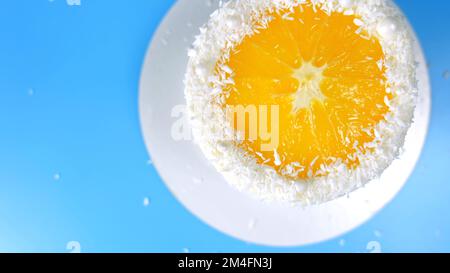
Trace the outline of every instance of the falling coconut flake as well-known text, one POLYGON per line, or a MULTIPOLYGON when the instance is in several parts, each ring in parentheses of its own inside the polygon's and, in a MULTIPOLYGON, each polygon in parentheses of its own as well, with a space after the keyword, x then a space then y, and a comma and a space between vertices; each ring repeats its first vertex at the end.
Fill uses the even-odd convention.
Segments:
POLYGON ((374 234, 377 238, 381 238, 382 237, 382 233, 378 230, 376 230, 375 229, 374 234))
POLYGON ((80 6, 81 4, 81 0, 66 0, 67 5, 72 6, 80 6))
POLYGON ((56 173, 53 175, 53 179, 56 181, 58 181, 62 178, 61 177, 60 173, 56 173))
POLYGON ((147 197, 145 197, 143 201, 143 205, 146 207, 149 206, 150 202, 149 198, 147 197))

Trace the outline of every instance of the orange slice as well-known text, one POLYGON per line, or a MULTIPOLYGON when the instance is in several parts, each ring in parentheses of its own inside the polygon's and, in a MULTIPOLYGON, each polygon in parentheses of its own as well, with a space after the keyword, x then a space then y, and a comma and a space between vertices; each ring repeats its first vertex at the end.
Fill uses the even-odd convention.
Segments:
POLYGON ((358 167, 359 162, 355 154, 369 152, 366 144, 374 141, 374 127, 384 119, 389 110, 386 100, 392 98, 387 91, 387 81, 385 77, 384 54, 379 41, 376 37, 371 37, 360 28, 360 21, 356 16, 333 12, 329 14, 308 4, 297 6, 294 10, 283 10, 267 15, 273 18, 267 27, 246 38, 231 52, 230 57, 219 62, 216 67, 216 71, 225 65, 231 69, 234 82, 227 84, 224 90, 226 99, 223 107, 250 106, 277 109, 278 116, 275 124, 271 123, 269 110, 269 118, 258 115, 257 124, 248 124, 244 127, 239 127, 235 116, 228 118, 234 129, 246 137, 237 144, 260 164, 272 167, 282 176, 301 179, 325 176, 323 165, 333 164, 338 161, 344 163, 350 168, 358 167), (276 129, 279 138, 276 146, 271 149, 263 148, 267 140, 259 135, 252 137, 252 128, 260 127, 268 121, 268 128, 276 129))

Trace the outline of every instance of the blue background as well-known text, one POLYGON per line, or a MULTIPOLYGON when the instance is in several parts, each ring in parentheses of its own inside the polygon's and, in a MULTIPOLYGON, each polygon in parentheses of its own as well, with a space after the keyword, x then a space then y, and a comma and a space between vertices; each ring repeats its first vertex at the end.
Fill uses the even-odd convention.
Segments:
POLYGON ((433 1, 405 0, 397 1, 411 21, 421 40, 429 62, 433 89, 433 110, 430 131, 423 155, 412 177, 397 198, 371 220, 357 229, 341 237, 322 243, 299 248, 272 248, 257 246, 233 239, 207 226, 184 209, 169 192, 149 161, 140 132, 138 116, 138 84, 141 66, 148 44, 158 24, 174 1, 122 0, 81 0, 81 6, 68 6, 65 0, 0 0, 0 251, 19 251, 68 252, 67 245, 71 240, 79 242, 82 252, 319 252, 366 252, 369 241, 378 241, 384 252, 450 251, 450 181, 449 177, 450 159, 450 80, 444 77, 446 69, 450 69, 450 28, 448 24, 450 1, 433 1), (148 206, 142 205, 145 197, 151 199, 148 206))

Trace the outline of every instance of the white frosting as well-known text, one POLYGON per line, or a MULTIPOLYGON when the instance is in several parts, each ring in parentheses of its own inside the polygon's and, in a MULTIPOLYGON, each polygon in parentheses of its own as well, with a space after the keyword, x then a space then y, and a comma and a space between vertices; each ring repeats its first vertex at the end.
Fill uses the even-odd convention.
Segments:
MULTIPOLYGON (((395 5, 389 0, 367 0, 363 1, 343 0, 310 0, 313 4, 327 12, 341 12, 348 15, 357 14, 359 19, 354 23, 362 28, 370 35, 375 35, 379 40, 385 55, 386 78, 391 87, 389 91, 395 94, 394 99, 386 101, 390 108, 385 121, 380 122, 375 128, 375 140, 365 146, 375 148, 373 153, 356 153, 361 165, 351 170, 344 162, 336 161, 334 165, 322 166, 323 171, 330 174, 323 177, 310 178, 305 180, 288 178, 280 175, 271 167, 258 164, 255 158, 245 155, 245 151, 226 138, 235 133, 228 125, 218 94, 222 92, 221 87, 233 81, 224 73, 215 76, 214 67, 220 58, 228 58, 230 51, 248 35, 252 35, 260 29, 266 27, 270 19, 263 16, 264 12, 297 7, 307 0, 234 0, 224 4, 212 14, 208 23, 200 31, 189 53, 189 60, 185 80, 185 92, 194 138, 206 156, 232 185, 261 199, 269 201, 281 201, 306 205, 322 203, 347 194, 380 176, 399 154, 407 132, 413 120, 417 94, 416 65, 413 54, 413 42, 407 21, 395 5)), ((227 71, 229 67, 222 67, 221 71, 227 71)))

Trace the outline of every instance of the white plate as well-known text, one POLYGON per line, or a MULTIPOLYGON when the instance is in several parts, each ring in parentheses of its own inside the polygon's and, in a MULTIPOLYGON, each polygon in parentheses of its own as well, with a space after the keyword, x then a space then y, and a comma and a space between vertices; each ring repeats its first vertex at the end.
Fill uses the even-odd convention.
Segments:
POLYGON ((141 76, 139 105, 142 131, 147 148, 160 175, 177 199, 192 213, 211 226, 227 234, 248 242, 273 246, 298 246, 318 242, 336 237, 357 227, 369 219, 393 198, 404 185, 413 170, 422 150, 428 129, 431 105, 429 81, 425 59, 419 43, 415 44, 419 65, 418 71, 420 90, 419 104, 415 114, 415 122, 408 133, 404 154, 390 166, 379 180, 371 182, 364 188, 358 190, 346 197, 318 206, 306 208, 289 208, 279 205, 263 203, 233 189, 215 169, 206 160, 198 147, 192 141, 175 141, 171 134, 172 125, 180 118, 172 117, 172 111, 176 105, 185 105, 183 80, 187 62, 187 50, 198 32, 198 28, 208 20, 209 15, 217 6, 218 1, 204 0, 178 0, 163 21, 155 34, 147 54, 141 76))

